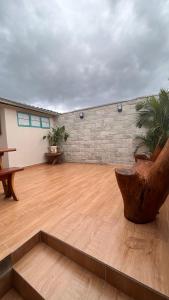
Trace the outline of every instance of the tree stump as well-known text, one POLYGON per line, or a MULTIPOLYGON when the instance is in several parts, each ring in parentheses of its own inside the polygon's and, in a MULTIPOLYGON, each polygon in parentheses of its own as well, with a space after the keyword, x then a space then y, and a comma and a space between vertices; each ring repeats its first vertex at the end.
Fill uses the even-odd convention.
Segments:
POLYGON ((155 162, 149 163, 142 161, 141 165, 136 163, 134 167, 130 169, 116 169, 115 172, 118 184, 123 198, 124 204, 124 214, 126 218, 135 223, 147 223, 155 220, 156 216, 159 212, 159 210, 163 203, 164 203, 169 192, 169 139, 160 153, 156 159, 155 162))

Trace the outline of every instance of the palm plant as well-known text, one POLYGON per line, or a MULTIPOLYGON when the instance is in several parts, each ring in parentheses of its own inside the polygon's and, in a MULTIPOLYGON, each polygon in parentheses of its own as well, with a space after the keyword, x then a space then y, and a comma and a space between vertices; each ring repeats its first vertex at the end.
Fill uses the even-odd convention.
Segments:
POLYGON ((68 136, 69 138, 69 134, 65 131, 65 126, 61 126, 63 127, 59 127, 53 128, 49 131, 47 135, 43 136, 43 139, 46 139, 47 137, 50 146, 55 146, 60 145, 62 141, 65 141, 66 143, 68 136))
POLYGON ((137 146, 137 150, 140 146, 146 145, 150 152, 153 153, 157 147, 161 148, 162 149, 167 140, 169 136, 169 93, 163 89, 161 89, 158 98, 153 96, 148 98, 147 100, 136 104, 136 109, 139 113, 137 118, 136 125, 139 128, 143 127, 147 130, 145 135, 142 135, 135 137, 141 140, 141 143, 137 146))

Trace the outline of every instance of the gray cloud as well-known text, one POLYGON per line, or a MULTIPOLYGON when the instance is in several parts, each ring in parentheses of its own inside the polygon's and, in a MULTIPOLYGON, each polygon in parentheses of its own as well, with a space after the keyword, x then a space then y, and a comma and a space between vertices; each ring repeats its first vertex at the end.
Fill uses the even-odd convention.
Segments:
POLYGON ((136 0, 66 0, 59 1, 55 0, 46 1, 42 0, 16 1, 1 0, 0 11, 0 96, 61 111, 100 104, 109 102, 158 92, 160 88, 169 88, 169 1, 159 0, 142 1, 136 0))

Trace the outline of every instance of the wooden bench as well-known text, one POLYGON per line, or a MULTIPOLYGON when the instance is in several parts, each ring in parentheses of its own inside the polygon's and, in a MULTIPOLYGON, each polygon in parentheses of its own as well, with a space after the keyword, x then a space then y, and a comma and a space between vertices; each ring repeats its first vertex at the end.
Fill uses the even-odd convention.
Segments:
POLYGON ((15 193, 14 188, 14 176, 16 172, 24 170, 22 169, 24 168, 14 167, 12 168, 5 168, 0 170, 0 182, 1 180, 3 185, 5 196, 6 197, 11 197, 11 196, 17 201, 18 199, 15 193))

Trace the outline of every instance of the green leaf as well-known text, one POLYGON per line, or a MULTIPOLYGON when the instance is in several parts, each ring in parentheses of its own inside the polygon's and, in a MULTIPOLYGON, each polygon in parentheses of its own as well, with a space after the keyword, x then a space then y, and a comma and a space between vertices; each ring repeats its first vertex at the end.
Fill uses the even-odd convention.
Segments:
POLYGON ((50 128, 52 129, 48 132, 47 136, 44 136, 43 139, 48 139, 49 145, 53 146, 58 145, 62 143, 64 140, 66 143, 68 136, 69 138, 69 134, 65 131, 65 126, 60 126, 62 127, 50 128))
POLYGON ((146 128, 146 133, 144 136, 140 136, 140 138, 144 144, 148 147, 149 151, 153 152, 155 149, 157 145, 163 147, 165 143, 169 136, 169 93, 163 89, 160 92, 158 97, 153 97, 155 96, 150 97, 143 101, 136 104, 136 110, 138 113, 136 120, 136 126, 139 128, 143 127, 146 128))

